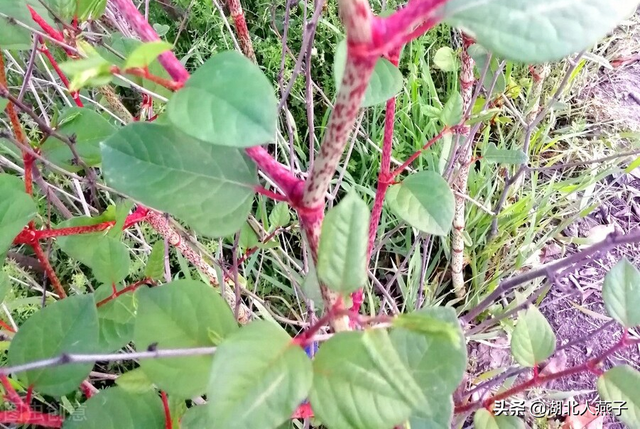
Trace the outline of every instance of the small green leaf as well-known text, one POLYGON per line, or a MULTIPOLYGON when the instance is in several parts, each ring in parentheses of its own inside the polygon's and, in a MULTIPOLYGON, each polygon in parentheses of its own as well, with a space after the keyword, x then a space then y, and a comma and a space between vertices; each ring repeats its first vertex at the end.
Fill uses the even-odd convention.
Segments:
POLYGON ((236 232, 247 219, 252 203, 257 177, 255 167, 245 154, 238 149, 216 146, 191 138, 171 126, 148 123, 134 123, 123 128, 101 144, 104 174, 109 185, 132 198, 158 210, 168 212, 184 220, 197 231, 205 235, 217 237, 225 236, 236 232))
POLYGON ((165 248, 164 241, 158 240, 153 246, 146 265, 144 273, 145 277, 147 277, 156 280, 160 280, 164 278, 164 274, 165 268, 164 264, 165 252, 165 248))
POLYGON ((161 37, 165 36, 168 32, 170 28, 168 25, 167 25, 155 23, 154 22, 153 27, 159 37, 161 37))
POLYGON ((528 162, 528 156, 522 149, 498 149, 494 143, 490 143, 483 155, 483 158, 488 162, 498 164, 522 165, 528 162))
MULTIPOLYGON (((386 59, 380 57, 376 63, 360 107, 368 107, 385 102, 396 95, 402 90, 403 78, 398 68, 386 59)), ((334 60, 333 72, 336 88, 339 89, 341 85, 347 58, 347 50, 346 39, 337 44, 334 60)))
POLYGON ((291 337, 278 325, 265 321, 256 321, 239 330, 218 347, 214 357, 209 387, 207 395, 210 422, 215 422, 215 427, 234 428, 248 428, 255 427, 258 421, 260 428, 268 429, 275 428, 289 419, 294 410, 305 398, 311 387, 313 374, 310 360, 301 348, 292 342, 291 337))
POLYGON ((53 14, 60 19, 66 22, 70 22, 74 16, 76 11, 76 0, 44 0, 43 3, 48 6, 49 10, 51 10, 53 14))
MULTIPOLYGON (((20 326, 11 343, 8 354, 8 365, 19 365, 38 360, 56 357, 64 353, 94 353, 98 351, 98 318, 93 295, 73 296, 53 303, 35 313, 20 326)), ((25 385, 33 385, 39 393, 54 396, 61 396, 69 393, 78 387, 83 380, 88 376, 94 364, 71 364, 52 368, 36 369, 18 375, 25 385)))
POLYGON ((514 416, 496 416, 486 409, 482 408, 477 411, 474 415, 474 429, 524 429, 525 427, 524 422, 520 419, 514 416))
POLYGON ((108 236, 103 238, 100 245, 96 250, 93 257, 92 268, 93 274, 100 283, 104 283, 110 285, 114 283, 118 283, 123 280, 129 274, 129 253, 127 247, 120 241, 108 236))
POLYGON ((528 367, 533 367, 541 363, 546 359, 553 354, 556 344, 556 337, 551 327, 548 322, 542 314, 535 306, 531 306, 526 312, 521 313, 519 317, 511 339, 511 350, 514 357, 520 365, 528 367))
MULTIPOLYGON (((186 280, 179 280, 159 287, 139 289, 136 294, 138 301, 138 312, 135 322, 134 341, 138 350, 144 350, 154 343, 160 349, 207 347, 219 345, 225 337, 237 329, 237 324, 230 308, 217 291, 210 286, 198 281, 186 280)), ((206 355, 153 360, 144 360, 139 363, 146 375, 161 389, 171 394, 185 398, 203 394, 206 390, 213 357, 206 355)))
POLYGON ((120 388, 130 393, 143 393, 148 391, 152 391, 154 387, 153 384, 142 369, 143 368, 138 368, 125 372, 116 379, 115 382, 120 388))
POLYGON ((278 102, 269 81, 257 65, 238 52, 234 51, 226 51, 214 55, 193 74, 180 91, 174 94, 167 104, 167 114, 172 123, 183 132, 193 137, 215 145, 238 147, 242 148, 265 144, 275 140, 278 109, 278 102))
POLYGON ((392 211, 410 225, 426 233, 437 235, 447 235, 451 229, 454 213, 454 196, 447 182, 437 173, 430 171, 423 171, 412 175, 399 184, 391 186, 387 193, 386 199, 392 211))
POLYGON ((613 267, 605 277, 602 292, 605 306, 609 315, 626 327, 631 328, 640 325, 640 272, 625 258, 613 267))
MULTIPOLYGON (((99 143, 116 132, 116 128, 99 114, 87 108, 79 108, 75 107, 67 110, 60 119, 60 125, 57 130, 62 134, 68 136, 74 136, 75 148, 80 158, 90 166, 95 166, 101 162, 99 143)), ((73 163, 73 154, 68 145, 52 136, 42 147, 42 154, 50 161, 57 165, 70 171, 79 171, 81 167, 73 163)))
POLYGON ((174 45, 163 41, 154 41, 141 44, 127 57, 124 67, 125 70, 131 68, 143 68, 148 66, 161 54, 172 49, 174 45))
POLYGON ((342 332, 335 335, 320 347, 313 361, 314 378, 310 396, 310 401, 315 414, 327 427, 349 429, 387 429, 399 424, 408 419, 414 409, 426 400, 421 388, 414 379, 398 354, 387 332, 383 330, 376 329, 357 332, 342 332))
POLYGON ((86 21, 90 19, 93 20, 97 20, 103 15, 107 5, 107 0, 77 0, 77 15, 80 22, 86 21))
POLYGON ((445 72, 452 72, 457 71, 459 67, 458 60, 456 53, 452 48, 446 46, 439 49, 436 52, 434 56, 434 63, 436 67, 445 72))
POLYGON ((8 104, 9 100, 4 98, 0 98, 0 113, 4 112, 5 109, 8 104))
POLYGON ((112 74, 110 70, 111 64, 99 55, 94 55, 87 58, 64 62, 59 65, 61 70, 67 75, 72 78, 68 89, 72 91, 81 89, 85 87, 96 87, 103 86, 111 82, 113 78, 112 74))
POLYGON ((245 222, 242 227, 240 231, 239 246, 243 249, 247 249, 258 246, 260 242, 257 235, 249 223, 245 222))
POLYGON ((457 346, 460 340, 459 331, 456 326, 441 320, 435 317, 431 317, 427 314, 422 312, 415 312, 417 313, 402 314, 396 317, 393 322, 393 326, 397 328, 401 328, 418 333, 433 335, 439 335, 450 340, 453 344, 457 346))
POLYGON ((117 429, 132 428, 161 429, 165 428, 163 405, 159 396, 154 392, 140 393, 136 394, 128 392, 120 387, 113 387, 101 391, 92 397, 74 411, 64 422, 63 429, 117 429))
POLYGON ((630 428, 635 428, 640 427, 640 372, 628 365, 621 365, 611 368, 598 378, 597 388, 600 395, 604 400, 624 405, 621 408, 621 415, 616 417, 630 428))
POLYGON ((36 215, 37 211, 34 201, 25 191, 24 184, 19 178, 8 174, 0 174, 0 255, 3 255, 11 246, 15 238, 28 223, 36 215))
MULTIPOLYGON (((133 293, 129 292, 107 302, 98 307, 100 352, 110 353, 120 349, 133 340, 135 309, 133 293)), ((113 286, 110 284, 106 284, 99 287, 95 292, 95 298, 96 304, 111 296, 113 292, 113 286)), ((125 286, 120 285, 116 285, 116 291, 122 290, 125 286)))
POLYGON ((463 115, 463 101, 462 97, 460 93, 456 91, 449 98, 445 104, 443 108, 441 113, 440 118, 442 122, 445 126, 452 127, 461 123, 463 115))
MULTIPOLYGON (((95 256, 97 251, 102 245, 106 246, 109 238, 103 230, 102 232, 89 233, 58 237, 55 242, 60 248, 72 258, 86 265, 92 269, 96 263, 95 256)), ((59 224, 57 228, 87 226, 95 225, 112 219, 107 219, 110 213, 106 212, 102 216, 94 217, 80 217, 72 218, 59 224)))
POLYGON ((559 60, 568 55, 589 48, 613 30, 619 22, 630 16, 637 6, 637 2, 631 2, 623 0, 569 0, 565 1, 549 0, 496 0, 477 2, 465 0, 450 0, 443 7, 444 18, 447 23, 462 29, 499 56, 524 63, 535 63, 559 60))
POLYGON ((288 225, 291 220, 289 209, 289 205, 284 202, 278 202, 274 207, 269 215, 269 220, 270 230, 272 231, 279 227, 283 227, 288 225))
POLYGON ((355 192, 351 192, 335 207, 328 211, 323 222, 318 253, 317 271, 319 280, 335 291, 350 293, 363 286, 367 279, 366 268, 366 261, 368 241, 369 208, 355 192))

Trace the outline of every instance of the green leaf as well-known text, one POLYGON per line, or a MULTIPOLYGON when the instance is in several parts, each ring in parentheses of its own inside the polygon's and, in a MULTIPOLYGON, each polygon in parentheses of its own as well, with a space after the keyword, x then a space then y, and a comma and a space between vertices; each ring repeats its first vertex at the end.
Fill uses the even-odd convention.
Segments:
POLYGON ((9 100, 4 98, 0 98, 0 113, 4 112, 5 109, 8 104, 9 100))
POLYGON ((528 367, 533 367, 541 363, 546 359, 553 354, 556 344, 556 337, 551 327, 543 315, 535 306, 531 306, 526 312, 522 312, 519 317, 511 339, 511 350, 514 357, 520 365, 528 367))
MULTIPOLYGON (((403 77, 398 68, 386 59, 380 57, 376 63, 360 107, 368 107, 382 103, 397 95, 402 90, 403 82, 403 77)), ((334 64, 333 68, 334 80, 337 91, 340 88, 347 59, 347 51, 346 38, 337 45, 334 57, 334 64)))
POLYGON ((107 5, 107 0, 77 0, 77 13, 79 21, 87 21, 88 19, 97 20, 103 15, 107 5))
POLYGON ((141 68, 149 66, 159 55, 174 48, 172 44, 162 41, 154 41, 152 42, 144 43, 135 48, 131 54, 126 59, 124 67, 125 70, 131 68, 141 68))
POLYGON ((498 149, 494 143, 490 143, 483 155, 483 158, 488 162, 496 164, 498 163, 502 164, 521 165, 528 162, 528 156, 522 149, 498 149))
POLYGON ((387 193, 386 199, 392 211, 410 225, 426 233, 443 236, 449 233, 453 221, 454 211, 454 196, 447 182, 437 173, 430 171, 424 171, 412 175, 399 184, 391 186, 387 193))
POLYGON ((453 411, 452 394, 462 380, 467 362, 467 357, 464 336, 457 320, 455 311, 450 308, 434 307, 403 315, 394 322, 395 329, 390 334, 391 340, 395 349, 424 394, 424 399, 414 410, 410 419, 411 429, 422 428, 450 428, 453 411))
POLYGON ((278 102, 269 81, 257 65, 238 52, 234 51, 226 51, 214 55, 193 74, 182 89, 171 98, 167 105, 168 116, 172 123, 183 132, 193 137, 215 145, 238 147, 242 148, 265 144, 271 142, 275 139, 278 110, 278 102))
POLYGON ((310 360, 302 349, 292 342, 291 337, 278 325, 265 321, 255 321, 239 330, 218 347, 214 357, 209 387, 207 393, 210 427, 213 422, 216 427, 233 428, 254 428, 259 421, 258 427, 266 429, 275 428, 289 419, 292 413, 305 398, 311 387, 313 374, 310 360))
POLYGON ((154 390, 153 384, 142 369, 138 367, 138 368, 128 371, 120 375, 114 382, 122 389, 130 393, 142 393, 154 390))
POLYGON ((36 214, 37 210, 33 199, 25 192, 24 183, 17 177, 7 174, 0 174, 0 255, 3 255, 9 249, 15 238, 36 214))
POLYGON ((377 329, 357 332, 342 332, 335 335, 320 347, 313 361, 314 379, 309 399, 316 416, 328 427, 351 429, 388 429, 405 421, 416 407, 427 400, 422 390, 401 359, 386 331, 377 329))
POLYGON ((605 401, 618 402, 612 406, 624 403, 621 415, 616 417, 630 428, 635 428, 640 427, 640 372, 628 365, 622 365, 611 368, 598 378, 597 388, 600 395, 605 401))
POLYGON ((363 286, 367 279, 366 266, 368 240, 369 208, 355 192, 351 192, 335 207, 328 211, 322 225, 318 254, 317 272, 319 280, 333 290, 347 293, 352 292, 363 286))
MULTIPOLYGON (((91 268, 95 265, 95 255, 97 251, 102 245, 106 245, 108 238, 103 230, 102 232, 89 233, 58 237, 55 242, 63 251, 76 260, 91 268)), ((95 225, 110 220, 105 218, 109 214, 105 212, 104 216, 92 217, 78 217, 67 220, 58 224, 58 228, 85 226, 95 225)))
POLYGON ((605 277, 602 292, 605 306, 609 315, 626 327, 631 328, 640 325, 640 272, 625 258, 616 264, 605 277))
POLYGON ((444 125, 450 127, 460 124, 462 120, 463 114, 463 101, 462 97, 460 93, 456 91, 449 98, 445 104, 443 108, 441 113, 440 118, 444 125))
POLYGON ((120 241, 114 238, 108 236, 103 238, 100 245, 96 250, 93 257, 92 268, 93 274, 99 282, 109 284, 118 283, 123 280, 129 274, 129 253, 127 247, 120 241))
POLYGON ((524 422, 520 419, 514 416, 496 416, 486 409, 482 408, 477 411, 474 415, 474 429, 524 429, 525 427, 524 422))
POLYGON ((410 424, 410 429, 450 429, 454 408, 454 403, 451 395, 432 395, 429 400, 419 405, 414 411, 409 420, 410 424))
MULTIPOLYGON (((100 351, 107 353, 113 352, 120 349, 133 340, 135 311, 134 296, 132 292, 122 294, 122 295, 103 304, 97 309, 99 321, 99 335, 100 351)), ((96 304, 109 297, 113 291, 112 285, 106 284, 98 288, 95 293, 95 298, 96 304)), ((116 290, 121 291, 125 286, 116 285, 116 290)))
POLYGON ((180 423, 180 429, 200 429, 207 428, 211 423, 209 420, 209 410, 207 406, 196 406, 188 409, 188 410, 184 415, 180 423))
POLYGON ((205 235, 217 237, 226 236, 238 231, 247 218, 252 204, 254 188, 257 184, 257 176, 254 164, 238 149, 215 146, 189 137, 170 126, 147 123, 134 123, 120 130, 110 138, 101 144, 104 174, 109 185, 146 205, 161 211, 166 211, 184 220, 197 231, 205 235))
POLYGON ((160 397, 154 392, 150 392, 139 394, 130 393, 118 386, 101 391, 92 397, 74 411, 64 422, 63 429, 117 429, 130 428, 165 429, 164 412, 160 397))
POLYGON ((8 17, 0 17, 0 46, 4 49, 13 49, 20 50, 29 49, 33 46, 31 32, 27 29, 16 24, 10 20, 13 19, 29 26, 34 29, 40 27, 32 20, 29 9, 25 5, 31 6, 45 21, 51 25, 55 25, 46 8, 41 4, 39 0, 2 0, 0 3, 0 12, 8 17))
POLYGON ((245 222, 240 230, 239 245, 242 249, 247 249, 258 246, 260 242, 257 235, 249 223, 245 222))
POLYGON ((166 35, 170 28, 168 25, 167 25, 155 23, 154 22, 153 27, 159 37, 164 37, 162 36, 166 35))
POLYGON ((0 269, 0 302, 1 304, 4 300, 7 294, 11 289, 11 281, 8 275, 5 273, 0 269))
MULTIPOLYGON (((88 295, 73 296, 53 303, 35 313, 22 324, 11 342, 8 354, 8 365, 19 365, 38 360, 56 357, 64 353, 94 353, 98 351, 98 318, 93 296, 88 295)), ((31 370, 18 375, 25 385, 33 384, 38 393, 54 396, 61 396, 69 393, 78 387, 83 380, 88 376, 94 364, 72 364, 56 367, 31 370)))
POLYGON ((129 213, 134 205, 132 201, 122 199, 115 207, 115 224, 109 229, 108 234, 109 236, 114 238, 121 239, 124 226, 129 213))
POLYGON ((269 215, 269 220, 270 230, 272 231, 279 227, 283 227, 288 225, 291 220, 289 209, 289 205, 284 202, 278 202, 274 207, 269 215))
POLYGON ((165 268, 164 264, 165 252, 165 246, 163 240, 158 240, 153 246, 146 265, 144 273, 145 277, 147 277, 156 280, 160 280, 164 278, 164 274, 165 268))
MULTIPOLYGON (((159 349, 169 349, 218 346, 227 335, 237 330, 237 324, 231 310, 215 289, 199 281, 179 280, 159 287, 140 289, 136 294, 138 301, 138 312, 135 322, 134 341, 138 350, 144 350, 156 343, 159 349)), ((206 390, 213 357, 206 355, 152 360, 142 360, 140 364, 145 373, 157 386, 170 394, 186 398, 203 394, 206 390)))
POLYGON ((67 75, 72 77, 69 87, 71 91, 81 89, 85 87, 96 87, 103 86, 111 82, 113 76, 110 70, 111 64, 99 55, 92 55, 87 58, 64 62, 59 65, 61 70, 67 75))
POLYGON ((456 53, 452 48, 446 46, 439 49, 436 52, 434 56, 434 63, 437 68, 445 72, 453 72, 457 71, 459 67, 458 60, 456 53))
POLYGON ((481 44, 500 56, 512 60, 527 63, 535 63, 559 60, 568 55, 591 47, 614 29, 619 22, 630 16, 637 6, 637 2, 600 0, 569 0, 565 1, 549 0, 493 0, 477 2, 471 2, 467 0, 450 0, 443 7, 444 20, 449 24, 460 28, 472 36, 481 44))
POLYGON ((76 10, 76 0, 44 0, 43 3, 45 3, 52 12, 59 18, 66 22, 70 22, 75 14, 76 10))

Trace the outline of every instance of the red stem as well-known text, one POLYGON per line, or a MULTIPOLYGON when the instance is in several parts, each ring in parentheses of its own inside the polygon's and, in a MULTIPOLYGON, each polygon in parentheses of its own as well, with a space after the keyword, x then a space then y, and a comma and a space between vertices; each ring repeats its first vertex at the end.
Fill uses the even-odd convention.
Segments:
POLYGON ((621 349, 628 346, 636 344, 640 344, 640 340, 630 340, 626 331, 620 340, 610 348, 599 355, 591 359, 580 365, 571 367, 559 372, 533 378, 527 381, 517 385, 503 392, 497 394, 485 400, 478 401, 462 405, 457 405, 454 409, 454 414, 460 414, 475 410, 483 407, 488 408, 497 401, 502 400, 522 392, 530 388, 542 385, 548 382, 567 376, 584 372, 598 372, 596 366, 609 356, 621 349))
POLYGON ((254 190, 258 193, 274 200, 284 202, 288 202, 288 198, 285 196, 276 193, 265 188, 261 186, 255 186, 254 190))
POLYGON ((172 419, 171 418, 170 409, 166 392, 162 391, 161 390, 161 395, 162 401, 165 417, 165 429, 172 429, 173 425, 172 419))
MULTIPOLYGON (((57 62, 51 53, 43 42, 41 38, 40 39, 41 47, 40 51, 45 55, 52 66, 63 83, 68 90, 70 86, 70 82, 59 66, 57 62)), ((71 96, 78 107, 85 107, 80 99, 78 91, 70 91, 71 96)))
POLYGON ((227 5, 235 26, 237 38, 241 49, 244 54, 255 63, 256 61, 255 54, 250 36, 248 30, 243 10, 239 0, 227 0, 227 5))
POLYGON ((0 320, 0 327, 1 327, 6 330, 12 333, 15 333, 15 330, 10 326, 6 323, 4 321, 0 320))
POLYGON ((395 170, 391 173, 388 179, 391 182, 400 174, 427 149, 435 143, 445 135, 451 131, 451 127, 446 127, 437 134, 437 135, 428 141, 421 149, 417 151, 410 157, 400 166, 395 170))
POLYGON ((110 70, 112 74, 123 74, 121 73, 129 74, 135 76, 141 77, 173 91, 179 90, 184 86, 184 82, 171 80, 167 79, 151 74, 147 68, 129 68, 122 71, 116 66, 112 66, 110 70))
POLYGON ((31 243, 31 245, 39 261, 42 265, 56 292, 59 295, 60 299, 66 298, 67 295, 59 280, 48 259, 41 247, 39 242, 35 241, 37 242, 31 243))
POLYGON ((148 278, 143 279, 137 282, 127 286, 119 291, 116 291, 115 288, 110 296, 100 301, 96 305, 98 308, 126 293, 134 291, 141 286, 147 284, 153 284, 152 280, 148 278))

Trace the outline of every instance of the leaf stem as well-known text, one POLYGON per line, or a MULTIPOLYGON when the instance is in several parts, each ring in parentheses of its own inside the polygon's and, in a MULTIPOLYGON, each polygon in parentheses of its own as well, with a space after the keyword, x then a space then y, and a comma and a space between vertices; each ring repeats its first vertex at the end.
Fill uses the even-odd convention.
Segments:
POLYGON ((161 390, 160 392, 164 411, 165 419, 165 429, 172 429, 173 425, 172 419, 171 416, 169 404, 167 395, 165 391, 161 390))

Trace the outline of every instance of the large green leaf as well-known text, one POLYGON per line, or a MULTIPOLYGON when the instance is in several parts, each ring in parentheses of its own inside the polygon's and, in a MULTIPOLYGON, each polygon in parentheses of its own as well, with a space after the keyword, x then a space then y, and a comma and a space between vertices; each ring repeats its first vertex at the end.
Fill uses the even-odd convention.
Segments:
POLYGON ((424 394, 424 400, 414 410, 410 419, 412 429, 419 428, 450 428, 453 411, 452 394, 460 383, 466 368, 467 358, 464 336, 457 319, 455 311, 451 308, 438 307, 424 309, 413 313, 401 316, 394 325, 400 327, 390 332, 391 340, 401 359, 424 394))
POLYGON ((521 366, 533 367, 541 363, 550 356, 554 352, 556 344, 556 337, 551 327, 548 322, 542 314, 535 306, 531 306, 527 311, 522 313, 519 317, 511 339, 511 350, 514 357, 521 366))
POLYGON ((437 173, 430 171, 424 171, 412 175, 399 184, 391 186, 387 193, 386 200, 393 212, 411 226, 429 234, 440 235, 446 235, 450 231, 454 214, 454 196, 447 182, 437 173))
POLYGON ((11 18, 35 29, 39 28, 37 24, 32 20, 29 9, 25 6, 29 5, 42 17, 51 25, 54 25, 46 8, 41 4, 39 0, 2 0, 0 3, 0 12, 10 18, 0 17, 0 46, 4 49, 29 49, 33 46, 31 32, 25 28, 11 22, 11 18))
POLYGON ((426 397, 395 347, 387 332, 377 329, 358 332, 343 332, 334 336, 320 347, 313 361, 314 377, 310 398, 311 404, 316 416, 328 427, 346 429, 388 429, 405 421, 419 404, 425 403, 426 397))
MULTIPOLYGON (((104 231, 101 232, 89 233, 58 237, 56 240, 57 245, 66 253, 74 259, 90 267, 94 266, 94 256, 98 248, 107 242, 107 237, 104 231)), ((113 220, 107 211, 103 215, 94 217, 80 217, 72 218, 57 225, 58 228, 76 227, 96 225, 103 222, 113 220)))
POLYGON ((536 0, 449 0, 443 7, 444 20, 450 24, 461 28, 476 39, 482 45, 504 58, 528 63, 554 61, 581 50, 589 48, 601 39, 621 21, 632 13, 638 5, 638 1, 618 0, 536 0))
MULTIPOLYGON (((376 63, 360 107, 368 107, 385 102, 396 95, 401 91, 403 83, 403 77, 399 70, 389 61, 383 58, 379 58, 376 63)), ((346 40, 342 40, 337 46, 334 58, 333 72, 336 88, 339 89, 341 85, 347 58, 347 47, 346 40)))
MULTIPOLYGON (((60 121, 60 125, 57 130, 61 133, 68 136, 75 136, 75 148, 80 158, 90 166, 95 166, 101 162, 99 143, 116 132, 116 128, 99 114, 89 109, 73 107, 66 111, 60 121)), ((78 171, 80 167, 72 163, 73 155, 68 145, 52 136, 42 147, 43 155, 50 161, 71 171, 78 171)))
MULTIPOLYGON (((118 350, 133 340, 135 310, 133 293, 125 293, 114 299, 109 301, 98 307, 100 351, 108 353, 118 350)), ((96 303, 100 302, 110 296, 113 292, 112 285, 106 284, 98 288, 95 293, 95 299, 96 303)), ((120 291, 126 286, 116 285, 116 290, 120 291)))
POLYGON ((621 410, 621 415, 616 417, 623 422, 630 428, 636 428, 640 427, 640 372, 628 365, 622 365, 611 368, 599 377, 597 384, 598 392, 605 401, 617 402, 613 406, 621 410), (621 405, 624 407, 620 408, 616 405, 621 405))
POLYGON ((146 123, 134 123, 124 128, 101 144, 104 174, 109 185, 150 207, 171 213, 187 222, 200 233, 211 236, 226 236, 240 229, 249 214, 257 178, 255 166, 239 149, 216 146, 189 137, 171 126, 146 123))
POLYGON ((369 217, 369 208, 355 192, 351 192, 335 207, 328 211, 322 225, 318 255, 317 272, 320 280, 333 290, 346 293, 354 291, 363 286, 367 277, 366 273, 369 217))
POLYGON ((1 264, 0 267, 0 303, 2 303, 7 294, 11 288, 11 282, 9 276, 1 270, 1 264))
POLYGON ((163 406, 159 396, 154 392, 149 392, 137 394, 131 393, 119 387, 113 387, 102 391, 92 397, 74 411, 64 422, 63 429, 131 429, 135 428, 154 429, 165 429, 163 406))
MULTIPOLYGON (((98 318, 93 295, 73 296, 51 304, 34 314, 22 324, 11 342, 8 354, 8 365, 19 365, 38 360, 56 357, 64 353, 94 353, 98 351, 98 318)), ((26 385, 33 385, 39 393, 55 396, 62 396, 74 390, 89 374, 93 365, 89 364, 72 364, 56 367, 31 370, 18 375, 26 385)))
POLYGON ((84 21, 88 19, 96 20, 100 18, 104 12, 107 4, 107 0, 77 0, 77 14, 79 21, 84 21))
POLYGON ((605 278, 602 291, 605 307, 610 315, 627 328, 631 328, 640 325, 640 273, 627 259, 623 259, 611 269, 605 278))
MULTIPOLYGON (((138 350, 143 350, 155 343, 159 349, 189 348, 217 346, 228 335, 238 328, 230 308, 217 291, 210 286, 198 281, 180 280, 155 288, 142 288, 136 294, 138 301, 138 312, 135 320, 134 341, 138 350)), ((211 369, 212 356, 197 356, 141 361, 141 366, 149 378, 162 389, 171 394, 185 398, 203 394, 206 390, 211 369)))
POLYGON ((19 178, 8 174, 0 174, 0 255, 3 255, 9 248, 15 238, 31 219, 33 219, 37 211, 34 201, 25 191, 24 184, 19 178))
POLYGON ((130 261, 128 249, 121 241, 109 236, 102 238, 101 243, 96 250, 93 257, 92 268, 93 274, 99 282, 109 284, 118 283, 123 280, 129 274, 129 265, 130 261))
POLYGON ((269 143, 275 139, 278 110, 273 88, 258 66, 237 51, 226 51, 214 55, 193 74, 182 89, 171 98, 167 106, 168 115, 171 122, 183 132, 195 138, 217 145, 239 147, 249 147, 269 143))
POLYGON ((43 1, 53 13, 57 17, 66 22, 70 22, 74 16, 76 11, 76 0, 43 0, 43 1))
POLYGON ((524 429, 525 427, 524 422, 520 419, 514 416, 504 416, 502 415, 496 416, 484 408, 477 411, 474 415, 474 429, 524 429))
POLYGON ((253 428, 258 426, 262 429, 276 428, 287 420, 309 392, 313 375, 309 358, 300 347, 293 343, 291 337, 279 326, 267 321, 256 321, 246 326, 231 336, 218 348, 214 357, 209 387, 207 393, 209 416, 209 422, 217 427, 231 428, 253 428))

